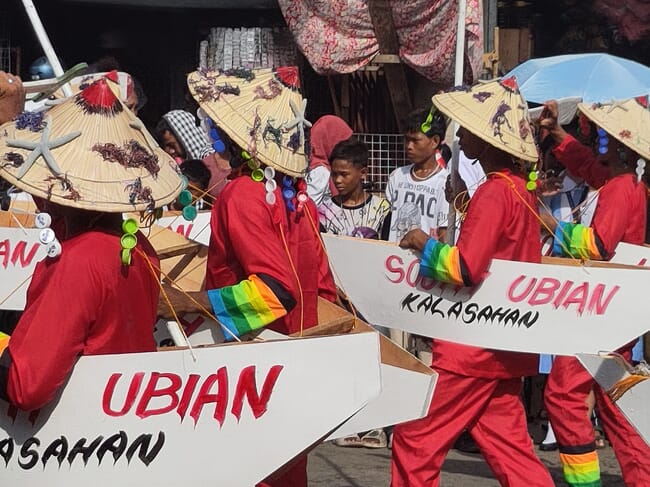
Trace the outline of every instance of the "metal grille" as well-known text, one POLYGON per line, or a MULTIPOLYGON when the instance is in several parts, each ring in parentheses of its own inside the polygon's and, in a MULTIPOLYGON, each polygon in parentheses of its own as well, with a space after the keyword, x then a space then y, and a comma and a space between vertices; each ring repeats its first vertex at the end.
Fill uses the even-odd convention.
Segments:
POLYGON ((408 164, 405 151, 403 134, 356 134, 357 137, 369 147, 370 159, 368 169, 368 182, 373 184, 370 190, 374 193, 383 195, 391 172, 398 167, 408 164))

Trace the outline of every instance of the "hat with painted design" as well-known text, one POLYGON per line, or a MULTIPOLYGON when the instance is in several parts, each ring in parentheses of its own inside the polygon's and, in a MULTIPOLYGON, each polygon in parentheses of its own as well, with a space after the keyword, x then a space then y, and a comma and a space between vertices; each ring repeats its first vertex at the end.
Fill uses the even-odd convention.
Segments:
POLYGON ((538 160, 538 153, 531 127, 527 104, 519 91, 515 76, 488 82, 482 82, 468 88, 456 88, 448 92, 432 96, 432 102, 434 106, 466 129, 493 146, 506 152, 522 160, 534 162, 538 160))
POLYGON ((0 176, 26 192, 64 206, 103 212, 124 212, 149 210, 160 207, 174 200, 182 189, 183 181, 174 160, 161 149, 139 119, 125 107, 119 96, 119 84, 104 77, 93 82, 78 93, 43 112, 24 112, 13 121, 0 126, 0 176))

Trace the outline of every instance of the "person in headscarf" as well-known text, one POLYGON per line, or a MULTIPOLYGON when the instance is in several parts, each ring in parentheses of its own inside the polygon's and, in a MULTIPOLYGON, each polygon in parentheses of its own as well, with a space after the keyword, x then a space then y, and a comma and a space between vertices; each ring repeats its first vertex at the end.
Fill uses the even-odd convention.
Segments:
POLYGON ((173 110, 164 114, 154 130, 154 136, 162 148, 180 165, 186 160, 201 159, 210 172, 211 176, 207 191, 211 196, 216 197, 226 184, 231 168, 228 161, 221 157, 211 143, 207 134, 197 125, 195 116, 185 110, 173 110))
POLYGON ((333 148, 340 142, 349 139, 354 132, 343 119, 333 115, 324 115, 313 124, 310 134, 310 152, 309 171, 306 178, 307 184, 307 193, 318 206, 322 203, 326 196, 336 196, 338 192, 330 177, 331 169, 329 160, 333 148))

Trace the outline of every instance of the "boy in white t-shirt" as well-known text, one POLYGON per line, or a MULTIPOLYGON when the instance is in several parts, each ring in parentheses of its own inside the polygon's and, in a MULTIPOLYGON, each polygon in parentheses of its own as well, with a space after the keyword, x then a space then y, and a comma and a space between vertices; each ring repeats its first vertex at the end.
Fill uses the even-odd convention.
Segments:
POLYGON ((447 126, 447 119, 433 108, 424 108, 412 112, 405 121, 406 126, 405 141, 407 156, 411 164, 394 170, 391 174, 386 189, 386 198, 391 205, 391 215, 389 241, 399 242, 406 233, 415 228, 419 228, 434 238, 444 240, 444 235, 447 225, 449 206, 445 198, 445 183, 449 172, 444 167, 446 162, 441 152, 446 152, 450 156, 450 150, 443 142, 447 126))

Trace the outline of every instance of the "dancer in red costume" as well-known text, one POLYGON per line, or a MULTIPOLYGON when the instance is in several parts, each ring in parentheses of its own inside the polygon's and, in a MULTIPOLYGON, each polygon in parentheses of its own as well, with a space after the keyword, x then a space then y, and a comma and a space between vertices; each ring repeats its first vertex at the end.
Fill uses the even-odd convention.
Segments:
MULTIPOLYGON (((299 87, 296 68, 280 68, 273 70, 252 71, 249 76, 256 81, 238 95, 209 91, 220 86, 240 84, 238 79, 215 73, 193 73, 189 78, 190 89, 202 108, 228 137, 232 166, 241 167, 241 175, 230 182, 219 195, 214 205, 211 218, 211 236, 208 254, 206 291, 187 293, 166 287, 168 299, 179 315, 210 309, 225 328, 224 335, 231 339, 265 326, 285 334, 299 333, 318 324, 317 305, 319 296, 331 301, 336 300, 336 289, 320 240, 316 207, 306 192, 306 184, 303 177, 307 169, 307 158, 304 151, 305 129, 312 125, 303 118, 305 102, 296 91, 299 87), (288 114, 286 120, 279 118, 282 113, 288 114), (279 128, 293 126, 287 130, 279 128)), ((302 455, 259 485, 265 487, 307 487, 307 455, 302 455)), ((171 315, 166 302, 161 301, 159 311, 161 315, 171 315)))
MULTIPOLYGON (((514 163, 514 156, 535 163, 537 156, 524 103, 514 78, 474 86, 469 92, 459 91, 433 96, 433 105, 462 125, 458 132, 460 147, 469 158, 478 159, 489 177, 472 196, 456 247, 442 244, 419 230, 411 230, 399 244, 422 252, 420 271, 423 275, 443 281, 466 286, 478 285, 482 280, 492 258, 497 258, 528 262, 540 262, 541 254, 535 196, 527 188, 531 183, 526 181, 514 163)), ((482 349, 434 339, 432 367, 440 374, 428 415, 422 419, 398 425, 394 429, 391 486, 396 487, 431 487, 440 485, 440 471, 447 453, 463 430, 469 431, 496 477, 503 486, 554 486, 550 474, 536 456, 528 433, 525 412, 520 397, 523 376, 536 374, 538 359, 536 355, 482 349)))
MULTIPOLYGON (((642 131, 650 125, 647 97, 609 104, 579 105, 581 112, 599 127, 595 130, 586 119, 582 119, 581 130, 593 132, 592 139, 596 140, 599 156, 564 131, 557 121, 557 104, 551 101, 546 104, 548 117, 541 122, 558 145, 554 150, 555 157, 574 174, 585 179, 590 186, 599 189, 597 206, 590 226, 569 222, 559 222, 555 229, 554 253, 584 259, 609 260, 620 241, 640 245, 644 243, 646 220, 646 186, 640 181, 645 163, 637 164, 639 157, 650 159, 650 134, 642 131)), ((588 416, 586 399, 592 389, 595 394, 597 411, 621 467, 623 478, 627 486, 637 487, 650 485, 650 449, 602 389, 574 357, 555 357, 545 391, 545 405, 557 439, 565 478, 568 484, 575 487, 596 487, 601 485, 600 471, 593 427, 588 416)), ((618 350, 629 362, 634 342, 618 350)))
POLYGON ((149 145, 150 136, 143 127, 133 128, 133 117, 115 95, 106 79, 99 79, 75 96, 45 112, 43 120, 37 113, 22 113, 12 122, 1 126, 7 136, 0 143, 0 159, 12 162, 1 165, 0 176, 41 200, 40 207, 50 212, 51 219, 64 218, 65 234, 58 235, 48 226, 44 212, 36 216, 41 224, 41 242, 48 244, 48 257, 37 264, 28 290, 25 310, 12 335, 0 341, 0 396, 23 410, 36 410, 52 400, 67 379, 79 355, 145 352, 156 350, 153 335, 159 292, 158 258, 147 240, 135 227, 123 226, 122 212, 151 209, 171 202, 181 190, 183 180, 171 166, 172 160, 159 147, 149 145), (40 145, 42 157, 34 157, 30 151, 40 145), (131 183, 137 179, 141 183, 137 189, 131 183))

